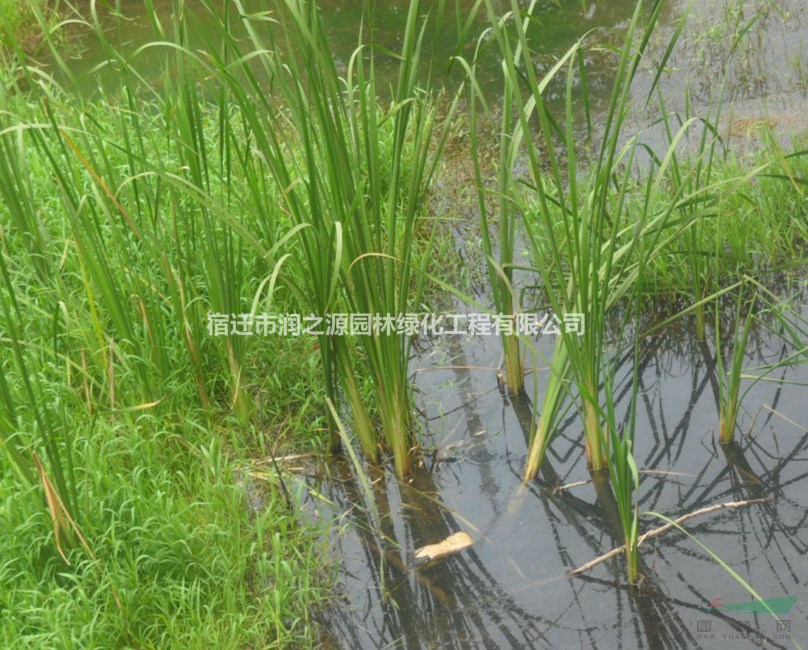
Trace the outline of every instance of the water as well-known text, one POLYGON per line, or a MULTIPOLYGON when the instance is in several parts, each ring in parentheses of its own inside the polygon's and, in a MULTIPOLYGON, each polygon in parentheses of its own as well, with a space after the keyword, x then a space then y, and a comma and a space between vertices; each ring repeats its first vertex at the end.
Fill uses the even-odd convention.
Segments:
MULTIPOLYGON (((808 417, 804 386, 759 383, 744 399, 738 444, 725 448, 716 443, 717 412, 714 353, 682 328, 649 338, 644 344, 635 456, 641 472, 640 509, 674 517, 719 503, 764 498, 771 501, 703 516, 686 523, 686 529, 751 583, 763 598, 796 597, 796 602, 779 624, 769 614, 708 610, 711 602, 730 606, 753 598, 695 542, 677 532, 668 532, 641 546, 643 583, 638 594, 627 588, 622 555, 577 578, 565 574, 622 543, 615 505, 607 484, 594 484, 587 469, 578 414, 568 413, 552 443, 538 481, 525 487, 521 483, 532 411, 528 398, 512 399, 500 393, 494 369, 501 363, 497 338, 440 338, 414 361, 418 399, 426 427, 424 463, 409 483, 400 483, 387 471, 375 475, 374 499, 382 517, 382 532, 374 530, 363 509, 367 501, 347 467, 332 469, 330 476, 312 474, 307 479, 330 503, 309 494, 303 509, 311 516, 332 521, 331 549, 341 563, 335 598, 321 617, 330 648, 697 648, 792 647, 787 635, 803 644, 808 638, 808 597, 806 593, 808 496, 803 482, 808 474, 808 417), (420 566, 413 556, 416 549, 463 530, 475 540, 470 548, 420 566)), ((779 340, 758 331, 749 350, 748 367, 773 363, 788 353, 779 340)), ((622 366, 616 388, 621 409, 626 408, 631 359, 622 366)), ((775 379, 808 381, 808 370, 776 371, 775 379)), ((548 372, 539 369, 531 378, 528 393, 543 386, 548 372)), ((663 524, 657 518, 643 517, 643 531, 663 524)), ((549 355, 553 343, 549 338, 538 344, 549 355)))
MULTIPOLYGON (((794 135, 803 135, 808 129, 808 20, 804 0, 723 0, 695 5, 659 83, 667 111, 685 113, 689 104, 691 111, 704 117, 721 100, 722 114, 718 126, 724 140, 737 150, 761 145, 760 126, 769 126, 786 146, 794 135), (726 73, 726 86, 718 83, 726 73)), ((71 23, 68 67, 77 91, 89 97, 114 93, 123 78, 120 63, 111 64, 110 44, 149 85, 159 88, 166 73, 170 74, 174 49, 159 46, 142 48, 147 42, 173 39, 174 0, 154 0, 157 22, 145 13, 145 4, 117 1, 117 12, 100 11, 99 21, 106 30, 107 45, 100 41, 92 28, 71 23)), ((592 103, 597 117, 610 93, 615 62, 605 48, 619 45, 634 9, 634 0, 543 0, 537 4, 536 17, 529 32, 539 73, 545 72, 582 36, 588 32, 587 64, 592 103)), ((424 85, 455 90, 463 78, 463 69, 451 58, 459 56, 471 61, 479 42, 478 81, 495 104, 501 88, 501 66, 496 44, 484 37, 489 22, 483 10, 471 23, 466 39, 459 41, 457 24, 463 24, 471 13, 475 0, 450 0, 441 20, 436 20, 438 2, 423 1, 423 14, 431 13, 421 74, 424 85)), ((329 34, 338 69, 344 71, 357 44, 360 25, 368 33, 370 20, 363 0, 330 0, 321 3, 321 14, 329 34)), ((376 3, 372 32, 376 50, 380 93, 395 80, 395 59, 384 52, 399 50, 409 0, 387 0, 376 3)), ((634 87, 635 104, 632 119, 635 131, 645 130, 644 139, 657 149, 665 143, 661 128, 653 126, 663 114, 656 102, 644 102, 656 76, 651 69, 640 69, 634 87)), ((222 44, 215 27, 218 18, 198 2, 185 3, 184 16, 188 27, 189 47, 202 57, 222 44)), ((690 4, 684 0, 672 0, 664 5, 660 26, 649 45, 648 61, 662 61, 667 43, 690 4)), ((247 14, 269 12, 277 19, 276 4, 258 0, 243 0, 247 14)), ((551 102, 562 100, 564 79, 560 78, 546 93, 551 102)), ((246 44, 246 33, 232 10, 232 30, 246 44)), ((257 23, 259 32, 268 37, 272 22, 257 23)), ((208 3, 219 16, 226 4, 219 0, 208 3)), ((52 60, 51 66, 57 80, 68 80, 52 60)), ((511 5, 506 0, 494 2, 503 11, 511 5)))
MULTIPOLYGON (((376 48, 380 90, 394 81, 395 58, 385 55, 385 51, 399 52, 410 0, 388 0, 376 3, 372 20, 362 0, 329 0, 321 4, 321 15, 329 34, 338 69, 344 70, 359 41, 359 29, 371 34, 376 48)), ((538 64, 547 68, 588 30, 600 30, 599 42, 617 42, 634 9, 632 0, 612 0, 596 4, 576 2, 541 2, 536 24, 531 33, 533 43, 539 56, 538 64)), ((459 42, 457 25, 466 22, 476 0, 451 0, 441 18, 437 14, 438 2, 423 1, 423 15, 430 15, 422 73, 425 85, 456 88, 462 77, 462 69, 451 61, 456 55, 472 60, 477 45, 489 25, 484 8, 470 24, 467 38, 459 42)), ((172 23, 176 3, 172 0, 153 0, 158 22, 162 25, 162 34, 156 29, 153 17, 147 14, 144 3, 118 3, 118 11, 102 13, 100 19, 110 43, 148 80, 160 74, 173 51, 162 48, 139 49, 151 40, 169 40, 173 38, 172 23)), ((92 94, 100 88, 105 92, 112 92, 121 77, 114 69, 98 70, 98 65, 109 58, 109 51, 91 29, 72 26, 72 38, 78 54, 69 61, 70 71, 76 76, 81 93, 92 94)), ((216 16, 198 3, 186 3, 184 14, 189 33, 189 46, 200 53, 218 48, 222 43, 214 25, 226 5, 220 0, 209 2, 216 16)), ((496 94, 501 76, 499 58, 495 43, 484 40, 478 73, 480 84, 490 92, 496 94)), ((247 14, 268 13, 274 19, 281 17, 276 3, 257 0, 243 0, 247 14)), ((246 41, 246 34, 232 10, 232 32, 246 41)), ((273 27, 270 21, 255 22, 261 35, 268 36, 273 27)), ((594 60, 593 75, 609 74, 594 60)), ((500 0, 496 4, 504 10, 510 3, 500 0)), ((274 29, 275 38, 281 38, 280 30, 274 29)))

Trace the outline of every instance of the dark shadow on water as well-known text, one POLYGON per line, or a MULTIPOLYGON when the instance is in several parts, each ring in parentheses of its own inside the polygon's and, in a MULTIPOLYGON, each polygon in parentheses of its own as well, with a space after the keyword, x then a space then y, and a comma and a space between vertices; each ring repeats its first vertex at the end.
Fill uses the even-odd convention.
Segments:
MULTIPOLYGON (((336 505, 318 507, 321 516, 334 518, 333 551, 341 563, 337 594, 320 619, 335 648, 652 648, 791 647, 770 616, 709 608, 719 597, 724 604, 749 601, 752 597, 689 537, 672 530, 640 547, 643 581, 638 592, 627 587, 622 554, 581 577, 569 577, 566 572, 623 543, 615 504, 608 482, 594 481, 586 467, 579 416, 572 409, 563 417, 536 482, 522 485, 521 474, 534 421, 531 395, 540 394, 546 371, 538 369, 529 375, 527 394, 509 397, 499 391, 494 368, 501 362, 495 338, 445 338, 428 344, 413 363, 425 430, 424 464, 409 483, 398 483, 389 472, 376 476, 374 495, 382 521, 382 531, 373 530, 365 501, 350 471, 343 468, 337 480, 312 479, 311 485, 336 505), (471 534, 472 547, 423 565, 415 562, 415 549, 438 542, 459 530, 471 534)), ((808 430, 792 423, 808 422, 808 407, 801 386, 761 382, 748 393, 737 443, 722 447, 716 440, 715 358, 710 349, 674 332, 646 340, 639 375, 636 456, 641 471, 640 509, 674 517, 715 503, 769 497, 769 502, 694 519, 685 524, 688 531, 747 579, 765 599, 797 594, 799 600, 788 616, 794 640, 808 637, 808 603, 802 601, 808 545, 808 495, 802 486, 808 476, 808 430)), ((777 342, 761 335, 749 352, 749 365, 775 361, 783 354, 777 342)), ((631 358, 628 354, 614 381, 621 419, 630 401, 631 358)), ((642 531, 660 526, 658 518, 642 517, 642 531)), ((791 368, 783 378, 805 380, 805 370, 791 368)), ((537 342, 548 353, 553 341, 537 342)))

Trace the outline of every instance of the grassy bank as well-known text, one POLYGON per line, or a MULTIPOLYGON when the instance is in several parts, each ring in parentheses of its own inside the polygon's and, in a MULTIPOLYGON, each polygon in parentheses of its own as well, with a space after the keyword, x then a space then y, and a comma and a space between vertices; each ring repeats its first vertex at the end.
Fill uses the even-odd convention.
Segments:
MULTIPOLYGON (((324 436, 323 405, 312 342, 299 339, 266 338, 249 345, 236 337, 210 337, 206 332, 208 312, 248 313, 254 292, 272 267, 259 251, 269 249, 289 225, 277 204, 276 189, 255 169, 234 167, 244 156, 248 134, 235 132, 236 107, 195 95, 195 80, 158 98, 142 94, 133 78, 118 96, 86 105, 48 83, 29 93, 15 92, 10 79, 0 120, 0 254, 3 272, 0 293, 0 442, 0 512, 5 532, 0 565, 5 587, 0 597, 1 647, 243 647, 308 646, 317 640, 308 615, 326 579, 323 555, 312 530, 302 527, 282 492, 250 484, 247 461, 290 442, 318 448, 324 436), (259 223, 253 200, 267 200, 259 223)), ((288 296, 278 295, 276 305, 292 307, 288 296)))
MULTIPOLYGON (((14 99, 13 115, 2 117, 0 187, 3 195, 0 249, 3 265, 0 326, 2 332, 0 450, 3 536, 0 564, 5 586, 0 607, 2 647, 261 647, 312 642, 307 610, 320 594, 312 580, 324 570, 313 532, 302 528, 280 492, 247 485, 246 463, 302 431, 314 447, 324 423, 311 402, 321 399, 313 366, 304 361, 315 353, 300 341, 276 338, 259 341, 248 353, 230 343, 205 336, 205 312, 227 292, 214 259, 197 257, 207 245, 228 249, 229 228, 211 226, 209 233, 188 197, 131 179, 146 168, 182 168, 173 126, 156 104, 134 119, 125 105, 69 109, 52 93, 42 109, 28 97, 14 99), (274 396, 256 404, 249 419, 239 418, 233 403, 233 364, 246 366, 243 393, 274 396), (117 134, 138 139, 138 150, 121 148, 117 134), (60 502, 47 501, 56 492, 60 502)), ((253 286, 233 287, 233 309, 248 311, 253 286)), ((216 112, 201 106, 207 135, 215 141, 216 112)), ((260 263, 255 255, 240 262, 252 269, 260 263)))
MULTIPOLYGON (((35 104, 30 96, 13 98, 13 114, 3 116, 0 130, 2 207, 0 321, 3 343, 0 364, 1 516, 6 533, 0 563, 5 586, 0 607, 2 647, 262 647, 313 642, 307 611, 317 599, 325 570, 313 531, 301 527, 281 492, 249 484, 247 462, 291 441, 318 449, 324 428, 317 377, 314 346, 300 339, 266 338, 250 346, 205 335, 207 310, 247 311, 256 285, 266 271, 258 254, 246 255, 233 231, 238 224, 212 225, 202 206, 149 173, 162 169, 182 174, 179 128, 167 107, 151 104, 135 116, 124 104, 69 108, 57 92, 35 104), (252 407, 246 417, 235 407, 242 394, 252 407), (218 264, 233 259, 226 281, 218 264), (132 138, 129 149, 120 146, 120 133, 132 138)), ((213 180, 207 201, 246 194, 246 177, 213 180)), ((200 124, 213 143, 219 115, 213 106, 199 104, 200 124)))
MULTIPOLYGON (((289 35, 310 39, 316 52, 269 96, 255 63, 278 72, 293 54, 263 50, 257 32, 249 45, 260 58, 227 68, 241 53, 228 31, 232 14, 221 15, 222 50, 206 61, 184 46, 192 27, 178 10, 164 60, 158 93, 98 31, 121 86, 115 95, 89 100, 26 67, 5 82, 0 120, 0 307, 0 378, 3 508, 8 540, 0 553, 0 566, 8 584, 3 605, 3 647, 264 647, 316 645, 317 631, 309 617, 328 584, 329 566, 316 530, 300 522, 293 497, 274 479, 265 485, 250 478, 250 462, 299 448, 324 454, 335 438, 326 398, 356 430, 365 430, 365 454, 391 451, 404 473, 412 445, 407 364, 409 337, 241 336, 230 328, 231 315, 271 313, 313 315, 335 312, 404 313, 422 292, 436 225, 421 207, 443 134, 430 97, 415 88, 414 68, 404 70, 398 96, 382 104, 364 85, 374 72, 357 70, 354 102, 345 102, 317 15, 306 3, 289 3, 289 35), (315 120, 297 82, 304 77, 321 113, 315 120), (227 319, 223 335, 214 334, 211 313, 227 319), (363 285, 364 295, 345 289, 363 285)), ((419 23, 414 9, 403 57, 417 62, 419 23)))
POLYGON ((0 0, 0 53, 4 50, 7 54, 19 47, 23 52, 31 54, 35 51, 42 38, 42 30, 37 16, 48 22, 56 19, 59 8, 59 0, 28 0, 21 2, 14 0, 0 0))

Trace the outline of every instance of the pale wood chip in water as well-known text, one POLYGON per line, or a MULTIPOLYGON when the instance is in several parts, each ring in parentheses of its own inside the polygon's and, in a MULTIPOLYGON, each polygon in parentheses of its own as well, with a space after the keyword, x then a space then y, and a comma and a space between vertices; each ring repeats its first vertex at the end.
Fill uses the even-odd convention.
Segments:
POLYGON ((415 559, 433 559, 459 551, 470 546, 474 542, 466 532, 461 531, 450 536, 438 543, 425 546, 417 550, 415 554, 415 559))

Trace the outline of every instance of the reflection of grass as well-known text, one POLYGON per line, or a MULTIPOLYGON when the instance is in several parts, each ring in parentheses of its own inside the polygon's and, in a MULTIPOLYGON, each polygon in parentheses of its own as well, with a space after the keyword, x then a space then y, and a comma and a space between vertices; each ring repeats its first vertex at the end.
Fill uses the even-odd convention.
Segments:
POLYGON ((716 308, 715 325, 716 365, 719 411, 719 439, 722 444, 729 444, 734 440, 739 412, 743 399, 756 383, 767 380, 770 374, 781 368, 803 364, 808 360, 808 329, 799 310, 799 303, 792 304, 779 298, 758 282, 748 279, 735 294, 735 308, 732 316, 731 339, 729 345, 722 341, 721 332, 720 311, 716 308), (767 326, 790 348, 788 353, 777 362, 764 367, 744 368, 750 336, 756 323, 763 325, 762 312, 767 312, 767 320, 773 323, 767 326), (729 359, 724 358, 728 347, 729 359), (745 381, 746 387, 740 390, 745 381))
MULTIPOLYGON (((742 611, 764 612, 771 614, 776 620, 780 620, 777 615, 780 611, 793 604, 790 597, 783 599, 765 599, 734 569, 723 559, 692 535, 678 523, 661 514, 654 512, 648 512, 643 514, 664 520, 670 526, 675 528, 686 535, 703 550, 730 575, 730 577, 753 597, 755 605, 742 611)), ((802 650, 802 646, 789 634, 789 639, 795 648, 802 650)))

